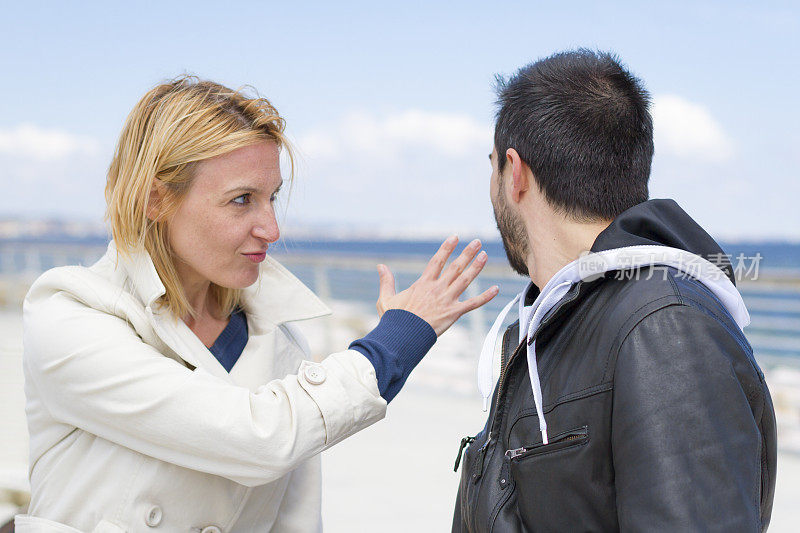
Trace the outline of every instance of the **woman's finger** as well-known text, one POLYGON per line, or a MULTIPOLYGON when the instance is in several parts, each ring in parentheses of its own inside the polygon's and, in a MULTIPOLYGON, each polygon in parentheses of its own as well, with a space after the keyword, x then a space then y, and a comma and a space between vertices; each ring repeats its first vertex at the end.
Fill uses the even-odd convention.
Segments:
POLYGON ((454 235, 443 242, 438 251, 433 255, 422 274, 420 277, 430 279, 437 279, 452 252, 455 248, 458 242, 458 237, 454 235))
POLYGON ((480 240, 475 239, 465 247, 465 248, 457 258, 445 269, 440 278, 445 281, 449 286, 464 270, 480 250, 481 244, 480 240))
POLYGON ((495 285, 491 287, 479 295, 462 302, 459 309, 459 316, 478 308, 489 302, 491 300, 499 293, 499 287, 495 285))
POLYGON ((487 263, 488 257, 485 251, 481 251, 467 268, 452 282, 446 292, 455 298, 458 298, 475 279, 487 263))

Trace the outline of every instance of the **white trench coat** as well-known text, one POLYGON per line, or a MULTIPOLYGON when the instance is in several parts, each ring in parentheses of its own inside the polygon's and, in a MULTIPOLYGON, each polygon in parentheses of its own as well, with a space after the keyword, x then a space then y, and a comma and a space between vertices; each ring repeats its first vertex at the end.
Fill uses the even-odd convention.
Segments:
POLYGON ((230 375, 186 325, 160 310, 156 301, 165 291, 147 252, 118 261, 113 241, 104 257, 91 267, 62 267, 48 271, 34 283, 24 302, 24 368, 27 417, 30 435, 31 504, 27 515, 16 516, 17 532, 152 532, 157 531, 207 533, 320 531, 321 527, 320 452, 384 417, 387 403, 380 396, 373 366, 360 352, 349 350, 329 355, 320 363, 308 362, 307 344, 291 322, 329 314, 329 309, 286 269, 267 256, 259 282, 245 290, 244 304, 250 337, 230 375))

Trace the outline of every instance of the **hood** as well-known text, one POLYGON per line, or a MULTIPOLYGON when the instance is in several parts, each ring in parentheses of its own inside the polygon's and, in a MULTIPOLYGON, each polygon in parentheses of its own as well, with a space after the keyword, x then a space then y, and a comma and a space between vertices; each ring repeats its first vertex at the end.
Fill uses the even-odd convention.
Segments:
POLYGON ((672 199, 653 199, 639 204, 618 215, 608 227, 599 234, 591 248, 591 252, 600 252, 617 248, 644 245, 660 245, 683 250, 704 258, 720 268, 735 286, 734 272, 729 259, 717 242, 672 199))

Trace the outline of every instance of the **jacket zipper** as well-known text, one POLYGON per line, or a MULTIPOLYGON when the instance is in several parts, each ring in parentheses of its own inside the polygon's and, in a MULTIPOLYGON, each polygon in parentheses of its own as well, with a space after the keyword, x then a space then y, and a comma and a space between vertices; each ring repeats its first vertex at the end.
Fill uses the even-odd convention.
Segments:
MULTIPOLYGON (((533 335, 532 338, 520 344, 505 364, 502 364, 502 355, 501 358, 501 368, 500 377, 498 380, 498 393, 495 402, 499 402, 505 386, 507 370, 514 361, 522 346, 526 346, 530 342, 536 338, 541 330, 552 321, 557 314, 559 310, 576 299, 580 292, 580 284, 572 297, 563 301, 551 310, 547 319, 540 323, 533 335)), ((490 438, 494 428, 495 419, 493 418, 489 434, 490 438)), ((497 405, 495 404, 494 408, 497 415, 497 405)), ((504 345, 503 354, 507 350, 504 345)), ((520 323, 520 328, 523 326, 520 323)))
MULTIPOLYGON (((483 472, 485 457, 488 447, 492 441, 496 422, 498 417, 497 410, 503 394, 506 382, 508 369, 513 362, 522 348, 526 346, 525 342, 519 343, 515 351, 504 361, 510 340, 507 335, 504 340, 501 355, 501 362, 500 377, 498 378, 497 393, 492 408, 495 414, 490 423, 486 442, 479 448, 477 461, 472 476, 472 482, 475 483, 481 478, 483 472)), ((563 301, 550 312, 547 320, 542 322, 534 333, 533 338, 535 339, 541 329, 550 323, 559 310, 569 303, 575 300, 580 292, 580 284, 574 295, 567 300, 563 301)), ((474 440, 465 442, 466 438, 461 440, 465 445, 459 449, 459 456, 456 462, 456 467, 460 462, 460 456, 466 446, 474 440)), ((499 510, 499 506, 490 521, 492 525, 499 510)), ((510 497, 511 492, 506 493, 504 501, 510 497)))
MULTIPOLYGON (((505 335, 501 347, 500 375, 497 383, 503 383, 507 369, 507 366, 509 357, 506 355, 508 350, 508 345, 510 344, 509 335, 505 335)), ((521 325, 518 326, 521 328, 521 325)))
POLYGON ((588 437, 588 426, 582 426, 584 427, 566 432, 554 438, 547 444, 538 443, 527 447, 522 447, 505 451, 505 457, 511 460, 524 455, 534 455, 537 453, 556 449, 566 447, 574 441, 585 441, 588 437))
MULTIPOLYGON (((498 379, 498 392, 496 402, 499 402, 502 392, 502 384, 504 383, 507 368, 510 358, 506 358, 506 354, 510 343, 510 335, 505 334, 501 346, 501 362, 500 375, 498 379)), ((482 475, 483 471, 486 453, 488 447, 492 440, 494 425, 494 420, 493 418, 486 441, 478 451, 478 458, 476 471, 473 475, 473 481, 479 480, 482 475)), ((498 404, 495 404, 495 417, 497 413, 496 409, 498 404)))
MULTIPOLYGON (((491 437, 497 417, 497 410, 505 385, 505 379, 507 370, 514 361, 523 346, 527 348, 527 343, 522 341, 505 364, 501 368, 501 376, 498 381, 498 392, 496 401, 492 408, 495 410, 495 416, 492 420, 489 433, 489 441, 491 437)), ((546 319, 540 323, 532 338, 535 339, 543 328, 552 322, 554 318, 562 308, 577 299, 580 294, 582 282, 578 282, 577 288, 574 295, 553 308, 546 319)), ((514 491, 506 491, 504 496, 496 506, 490 518, 490 530, 494 528, 494 523, 501 509, 511 496, 514 491)), ((501 487, 506 488, 503 483, 501 478, 501 487)), ((560 439, 560 436, 555 437, 560 439)))
MULTIPOLYGON (((501 359, 500 376, 497 382, 501 383, 504 379, 507 363, 506 359, 507 359, 506 353, 508 349, 509 342, 509 336, 505 334, 501 346, 501 359)), ((475 437, 469 436, 462 438, 453 470, 457 472, 464 452, 465 448, 475 441, 475 437)), ((486 441, 479 450, 480 462, 480 469, 473 476, 476 480, 480 477, 483 469, 483 458, 485 455, 486 448, 491 440, 491 429, 486 441)))

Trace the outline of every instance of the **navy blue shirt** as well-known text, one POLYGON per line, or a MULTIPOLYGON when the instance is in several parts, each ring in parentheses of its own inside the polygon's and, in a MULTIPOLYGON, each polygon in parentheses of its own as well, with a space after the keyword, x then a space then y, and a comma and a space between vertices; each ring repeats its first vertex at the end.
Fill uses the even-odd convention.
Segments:
POLYGON ((217 338, 209 350, 226 370, 230 372, 243 351, 248 339, 248 329, 246 317, 244 311, 240 309, 231 314, 229 323, 217 338))

